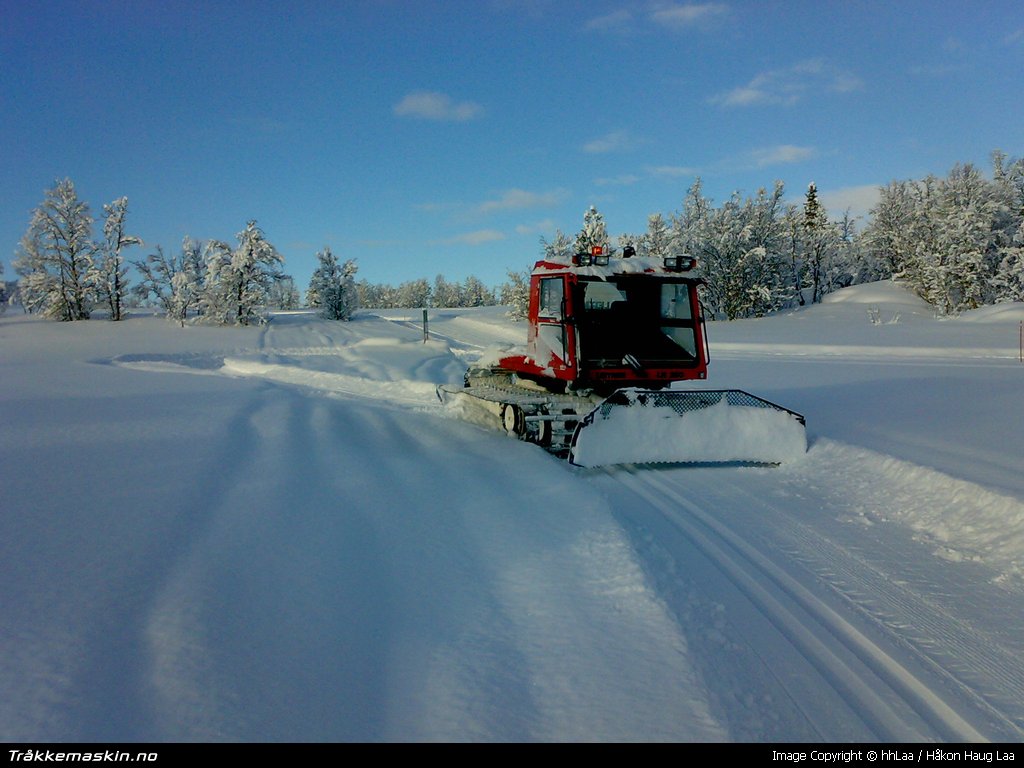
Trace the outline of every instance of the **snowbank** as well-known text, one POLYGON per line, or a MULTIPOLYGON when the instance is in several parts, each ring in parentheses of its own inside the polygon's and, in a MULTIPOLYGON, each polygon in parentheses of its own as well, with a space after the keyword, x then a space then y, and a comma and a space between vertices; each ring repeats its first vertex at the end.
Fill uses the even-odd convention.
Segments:
POLYGON ((1024 302, 1007 302, 963 312, 958 319, 963 322, 978 323, 1017 323, 1024 322, 1024 302))

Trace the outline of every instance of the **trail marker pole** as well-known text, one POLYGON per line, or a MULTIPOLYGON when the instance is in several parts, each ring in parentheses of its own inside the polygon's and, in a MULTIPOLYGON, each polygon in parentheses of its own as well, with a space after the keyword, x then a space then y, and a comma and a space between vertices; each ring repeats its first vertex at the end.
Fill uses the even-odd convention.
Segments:
POLYGON ((427 343, 428 339, 428 311, 425 307, 422 311, 423 337, 423 344, 427 343))

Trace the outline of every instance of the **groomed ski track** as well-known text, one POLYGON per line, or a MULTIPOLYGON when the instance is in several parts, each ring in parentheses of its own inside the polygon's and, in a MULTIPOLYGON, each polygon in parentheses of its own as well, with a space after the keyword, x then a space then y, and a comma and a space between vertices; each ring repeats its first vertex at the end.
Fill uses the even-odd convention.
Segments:
MULTIPOLYGON (((741 689, 750 708, 773 700, 781 709, 796 708, 806 720, 805 739, 899 742, 1017 741, 1022 737, 1020 705, 1024 688, 1018 653, 977 632, 958 614, 957 596, 935 584, 929 596, 904 580, 906 574, 885 573, 878 564, 894 562, 885 538, 864 538, 860 552, 830 539, 825 526, 809 523, 808 509, 828 509, 827 499, 804 499, 795 512, 767 499, 784 469, 693 467, 681 469, 629 466, 605 469, 595 478, 615 500, 616 517, 634 534, 660 594, 680 620, 691 648, 715 646, 703 675, 711 688, 730 697, 741 689), (722 666, 721 648, 728 647, 737 663, 731 670, 722 666)), ((765 732, 742 734, 742 729, 760 717, 742 718, 736 700, 718 702, 741 738, 765 738, 765 732)))

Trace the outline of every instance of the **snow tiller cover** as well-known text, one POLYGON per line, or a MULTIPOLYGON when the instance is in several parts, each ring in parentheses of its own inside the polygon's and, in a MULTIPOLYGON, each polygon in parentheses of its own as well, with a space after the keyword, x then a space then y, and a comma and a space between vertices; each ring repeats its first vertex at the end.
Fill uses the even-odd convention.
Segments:
POLYGON ((620 389, 601 402, 579 422, 572 436, 568 456, 573 465, 588 467, 626 463, 759 463, 776 464, 797 458, 806 452, 807 444, 804 418, 799 414, 741 390, 709 390, 687 391, 620 389))

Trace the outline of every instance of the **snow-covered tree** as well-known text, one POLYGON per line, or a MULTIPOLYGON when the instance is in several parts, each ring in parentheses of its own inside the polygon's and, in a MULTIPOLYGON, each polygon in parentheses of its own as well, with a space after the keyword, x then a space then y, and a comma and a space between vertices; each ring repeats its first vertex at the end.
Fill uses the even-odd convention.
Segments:
POLYGON ((365 280, 360 280, 356 285, 359 307, 388 308, 396 306, 397 290, 391 285, 372 284, 365 280))
POLYGON ((891 274, 907 282, 920 296, 946 314, 954 314, 997 300, 1014 281, 1003 278, 1004 272, 1013 270, 1015 239, 1024 211, 1024 164, 1008 163, 1001 152, 993 153, 993 178, 988 180, 972 165, 957 164, 945 178, 930 176, 915 182, 894 182, 884 189, 863 238, 867 251, 887 263, 891 274))
POLYGON ((92 240, 93 221, 87 204, 79 199, 71 179, 65 179, 46 191, 44 200, 34 212, 28 229, 21 241, 14 266, 20 277, 19 290, 24 306, 30 311, 38 311, 47 316, 66 321, 89 319, 93 296, 88 277, 93 265, 94 244, 92 240))
POLYGON ((902 273, 913 244, 913 226, 916 218, 915 213, 914 184, 906 181, 894 181, 879 189, 879 199, 870 212, 870 222, 862 236, 866 259, 863 271, 868 279, 879 279, 902 273))
POLYGON ((836 222, 836 230, 838 238, 837 252, 834 267, 834 272, 830 279, 831 283, 835 289, 879 279, 873 276, 869 277, 865 271, 865 261, 855 218, 851 214, 850 210, 846 209, 841 217, 836 222))
POLYGON ((267 239, 255 220, 251 220, 237 236, 238 246, 227 255, 220 249, 213 253, 207 263, 207 272, 203 302, 206 314, 212 321, 223 324, 248 325, 265 321, 261 311, 266 302, 269 289, 273 281, 281 276, 280 268, 283 262, 281 255, 267 239))
POLYGON ((0 262, 0 315, 4 314, 7 305, 8 299, 5 282, 2 278, 4 267, 3 262, 0 262))
POLYGON ((226 325, 237 322, 237 306, 235 302, 235 287, 240 284, 239 277, 232 264, 233 252, 230 244, 219 240, 208 240, 203 247, 203 268, 202 290, 199 300, 199 311, 205 321, 214 324, 226 325))
POLYGON ((318 308, 321 317, 334 320, 349 320, 359 306, 359 296, 355 281, 357 266, 354 260, 348 260, 341 264, 328 246, 317 253, 318 265, 312 276, 307 296, 310 305, 318 308))
POLYGON ((839 233, 834 224, 829 221, 826 211, 818 199, 816 183, 811 182, 808 187, 803 208, 803 252, 802 265, 806 272, 806 280, 811 292, 811 303, 819 303, 825 294, 833 291, 836 274, 836 261, 839 249, 839 233))
POLYGON ((460 284, 448 281, 443 275, 438 274, 435 279, 432 290, 431 299, 433 306, 438 307, 459 307, 463 305, 462 288, 460 284))
POLYGON ((661 258, 674 254, 676 244, 671 229, 661 213, 656 213, 649 216, 647 229, 644 239, 643 254, 656 258, 661 258))
POLYGON ((703 196, 699 178, 686 196, 682 212, 672 222, 679 249, 698 258, 699 270, 707 281, 705 297, 709 313, 730 319, 759 316, 784 307, 794 294, 785 256, 785 234, 781 201, 784 189, 778 181, 771 192, 759 190, 757 197, 744 200, 737 192, 719 208, 715 208, 703 196))
POLYGON ((301 298, 292 276, 284 275, 271 283, 267 300, 268 305, 274 308, 287 311, 298 309, 301 303, 301 298))
POLYGON ((128 197, 122 197, 104 206, 104 238, 97 248, 98 258, 90 274, 90 281, 94 286, 98 299, 109 307, 111 320, 118 321, 122 319, 122 310, 129 283, 126 278, 128 272, 122 252, 127 247, 142 244, 142 239, 126 233, 125 224, 128 208, 128 197))
POLYGON ((404 282, 398 287, 395 299, 395 306, 406 308, 422 308, 430 306, 431 295, 429 282, 424 278, 420 278, 413 280, 404 282))
POLYGON ((1001 259, 992 281, 996 302, 1024 302, 1024 225, 1022 225, 1015 236, 1011 245, 1001 249, 1001 259))
POLYGON ((463 306, 470 307, 488 306, 495 304, 495 298, 493 292, 476 276, 470 275, 465 280, 462 287, 463 306))
POLYGON ((528 314, 529 298, 529 281, 531 271, 528 269, 522 272, 518 272, 511 270, 507 271, 508 280, 500 288, 500 304, 508 307, 508 316, 512 319, 517 321, 526 318, 528 314))
POLYGON ((1003 198, 1011 217, 1018 220, 1024 216, 1024 157, 1009 161, 1003 152, 997 150, 992 153, 993 175, 993 181, 999 193, 1003 198))
POLYGON ((573 242, 573 253, 591 253, 594 247, 599 247, 608 252, 610 241, 603 215, 592 205, 585 213, 583 226, 573 242))
POLYGON ((956 166, 939 186, 940 226, 938 263, 942 265, 945 278, 938 296, 938 304, 945 313, 953 313, 976 308, 992 300, 990 281, 996 267, 994 260, 997 248, 999 205, 993 194, 993 188, 976 167, 969 164, 956 166))
POLYGON ((805 262, 806 252, 806 243, 803 214, 796 205, 788 205, 782 217, 782 227, 781 248, 784 258, 788 263, 787 271, 792 282, 792 289, 798 305, 804 306, 806 302, 805 293, 807 269, 805 262))
POLYGON ((554 238, 549 242, 545 238, 541 237, 541 245, 544 259, 549 261, 560 262, 567 262, 576 251, 573 250, 574 247, 573 240, 567 236, 560 230, 556 230, 554 238))
POLYGON ((163 308, 167 318, 184 325, 190 311, 198 310, 203 291, 205 279, 207 250, 210 244, 204 246, 186 235, 178 257, 167 257, 160 245, 143 261, 133 263, 143 280, 134 292, 144 300, 152 296, 163 308))

